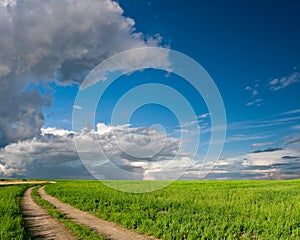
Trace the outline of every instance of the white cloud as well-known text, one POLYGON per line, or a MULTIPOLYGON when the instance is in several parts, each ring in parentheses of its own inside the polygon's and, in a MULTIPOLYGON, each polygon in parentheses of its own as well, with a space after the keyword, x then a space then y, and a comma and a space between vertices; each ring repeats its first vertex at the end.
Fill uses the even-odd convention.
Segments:
POLYGON ((275 85, 279 83, 279 79, 275 78, 277 79, 274 79, 270 81, 270 85, 275 85))
MULTIPOLYGON (((20 0, 12 7, 8 9, 4 8, 0 8, 0 33, 4 36, 0 41, 0 59, 10 67, 12 72, 18 75, 23 74, 37 77, 36 82, 42 78, 52 80, 58 77, 58 83, 63 84, 68 84, 74 82, 82 82, 84 76, 98 64, 105 59, 121 51, 139 47, 152 46, 158 46, 163 38, 158 34, 151 36, 147 36, 135 30, 135 21, 131 18, 123 16, 124 11, 117 2, 109 0, 74 0, 70 1, 66 0, 32 0, 22 1, 20 0)), ((139 56, 141 61, 145 56, 139 56)))
POLYGON ((78 105, 74 105, 73 107, 74 109, 81 110, 82 108, 82 107, 78 105))
POLYGON ((9 67, 4 65, 0 65, 0 78, 4 76, 5 76, 11 72, 9 71, 11 71, 9 67))
POLYGON ((252 87, 250 86, 245 87, 245 89, 251 96, 250 95, 251 99, 251 100, 246 103, 246 106, 260 106, 262 101, 262 99, 261 98, 257 98, 259 93, 258 88, 260 86, 258 82, 252 87))
POLYGON ((291 74, 291 75, 283 77, 279 79, 279 78, 272 79, 269 83, 270 87, 270 90, 275 91, 286 88, 287 87, 292 84, 299 82, 300 78, 300 73, 296 67, 296 71, 291 74))
MULTIPOLYGON (((121 71, 123 75, 124 74, 131 74, 133 69, 154 68, 158 68, 165 69, 168 71, 172 71, 171 62, 168 61, 169 49, 161 48, 140 48, 125 52, 120 56, 117 55, 102 63, 95 68, 88 77, 81 85, 82 90, 88 87, 93 85, 99 81, 104 81, 108 79, 107 74, 117 71, 121 71)), ((150 46, 154 45, 155 39, 150 41, 145 42, 150 46)))
MULTIPOLYGON (((134 128, 127 125, 119 126, 108 126, 104 124, 97 124, 97 131, 84 129, 80 132, 74 132, 69 130, 53 128, 46 128, 41 130, 42 134, 39 137, 10 144, 0 150, 0 177, 9 177, 7 176, 50 178, 91 178, 79 159, 74 142, 82 144, 85 151, 81 156, 88 169, 97 176, 106 179, 142 179, 175 179, 182 174, 182 179, 198 179, 203 178, 208 174, 207 178, 229 179, 236 178, 284 178, 299 176, 300 152, 295 144, 299 142, 297 136, 289 140, 294 140, 288 144, 296 148, 278 149, 269 149, 257 151, 235 157, 223 158, 214 163, 213 159, 203 162, 192 161, 193 155, 180 150, 181 140, 173 137, 168 137, 152 129, 144 128, 134 128), (150 150, 162 149, 158 152, 152 151, 153 155, 144 158, 140 157, 145 149, 150 150), (95 141, 101 147, 102 151, 98 151, 94 146, 95 141), (118 171, 111 167, 117 165, 118 171), (147 149, 148 144, 151 148, 147 149)), ((260 146, 267 145, 267 142, 255 144, 260 146)))
POLYGON ((296 114, 300 113, 300 109, 295 109, 290 111, 284 112, 278 115, 289 115, 296 114))
POLYGON ((249 91, 252 96, 256 96, 258 94, 258 90, 257 89, 259 86, 259 84, 257 84, 253 87, 247 86, 245 89, 246 91, 247 89, 248 93, 249 91))
POLYGON ((210 113, 204 113, 206 114, 202 114, 198 116, 198 119, 204 119, 210 116, 210 113))
POLYGON ((128 128, 128 126, 108 126, 104 124, 98 124, 96 131, 86 129, 78 133, 64 129, 50 128, 41 129, 42 134, 38 137, 33 139, 10 144, 0 150, 0 176, 50 177, 63 178, 70 177, 75 178, 79 176, 84 177, 90 177, 82 165, 78 156, 74 141, 78 144, 84 144, 83 149, 86 151, 80 155, 87 168, 94 174, 108 179, 125 177, 121 173, 126 171, 138 179, 176 179, 191 163, 191 155, 180 150, 181 140, 176 138, 168 137, 152 129, 144 128, 128 128), (109 162, 121 170, 118 176, 112 175, 115 173, 108 163, 109 162), (148 145, 153 154, 143 158, 139 157, 146 151, 149 151, 148 145), (101 146, 102 152, 95 148, 95 142, 101 146), (156 149, 161 149, 157 153, 156 149))
POLYGON ((254 106, 252 105, 260 106, 260 105, 262 101, 262 99, 256 99, 250 102, 246 103, 246 106, 254 106))
POLYGON ((7 8, 8 7, 12 7, 16 4, 16 0, 0 0, 0 7, 7 8))
POLYGON ((257 98, 259 93, 258 88, 260 86, 259 83, 256 83, 254 86, 254 87, 247 86, 245 89, 246 91, 250 93, 251 97, 251 100, 246 103, 246 106, 259 106, 261 105, 262 99, 261 98, 257 98))
POLYGON ((295 130, 300 130, 300 125, 296 125, 291 128, 295 130))
POLYGON ((256 90, 254 90, 251 92, 253 96, 256 96, 258 93, 258 91, 256 90))
POLYGON ((213 169, 206 178, 213 179, 275 179, 298 178, 300 177, 299 169, 300 165, 300 151, 295 149, 266 149, 234 157, 224 158, 217 161, 213 169))
POLYGON ((245 141, 256 140, 265 138, 269 138, 271 136, 269 135, 255 135, 253 136, 249 135, 238 134, 230 136, 225 140, 228 142, 236 142, 245 141))
MULTIPOLYGON (((43 106, 48 104, 52 97, 44 98, 38 91, 28 92, 28 85, 42 81, 44 85, 53 81, 61 85, 69 85, 82 82, 87 73, 103 60, 119 52, 133 48, 151 46, 161 46, 162 37, 158 34, 148 36, 136 31, 135 22, 132 18, 124 16, 124 12, 117 2, 109 0, 25 0, 0 0, 0 97, 0 146, 14 142, 25 140, 39 135, 40 129, 44 123, 44 117, 42 111, 43 106)), ((168 56, 164 55, 157 59, 151 60, 160 64, 168 64, 168 56)), ((147 56, 134 56, 134 61, 143 61, 147 56)))
POLYGON ((272 142, 262 142, 258 143, 254 143, 250 146, 255 147, 261 147, 271 145, 274 143, 272 142))
POLYGON ((284 150, 270 151, 266 151, 255 153, 248 153, 246 156, 246 161, 242 164, 248 166, 250 165, 255 166, 270 166, 276 164, 283 164, 287 162, 288 161, 282 157, 287 156, 300 156, 300 152, 293 150, 289 150, 284 150))
POLYGON ((72 135, 73 135, 77 134, 73 131, 63 129, 59 129, 51 127, 47 127, 49 128, 42 128, 41 130, 41 134, 42 136, 49 135, 57 136, 62 137, 68 137, 72 135))
POLYGON ((197 120, 192 120, 194 121, 189 121, 183 122, 180 126, 181 128, 194 127, 199 124, 199 121, 197 120))

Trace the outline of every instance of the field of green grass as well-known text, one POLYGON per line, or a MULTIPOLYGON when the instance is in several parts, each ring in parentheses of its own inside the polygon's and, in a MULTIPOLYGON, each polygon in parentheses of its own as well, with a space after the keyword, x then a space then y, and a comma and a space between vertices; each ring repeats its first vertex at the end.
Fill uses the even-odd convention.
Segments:
POLYGON ((20 207, 20 203, 22 195, 29 186, 30 185, 17 185, 15 186, 6 186, 0 187, 0 239, 6 240, 10 239, 19 240, 27 239, 28 236, 25 230, 20 207))
MULTIPOLYGON (((116 222, 126 227, 163 239, 300 239, 300 180, 291 180, 289 181, 177 181, 165 188, 154 192, 138 194, 121 192, 112 189, 97 181, 64 181, 49 185, 45 188, 47 192, 63 201, 83 210, 89 211, 101 218, 116 222)), ((129 185, 134 184, 140 184, 140 182, 118 181, 113 184, 129 185)))

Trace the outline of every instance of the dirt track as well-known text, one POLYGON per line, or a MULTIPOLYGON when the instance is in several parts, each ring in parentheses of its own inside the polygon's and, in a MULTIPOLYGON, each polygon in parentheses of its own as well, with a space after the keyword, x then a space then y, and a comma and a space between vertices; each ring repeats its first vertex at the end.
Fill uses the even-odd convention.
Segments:
POLYGON ((26 191, 22 199, 21 206, 25 223, 33 239, 39 239, 71 240, 75 239, 74 235, 72 234, 70 230, 66 229, 62 223, 55 219, 50 216, 47 211, 34 202, 31 195, 32 188, 26 189, 26 191))
POLYGON ((29 184, 39 184, 52 183, 56 183, 52 181, 37 181, 31 180, 33 181, 6 181, 0 182, 0 186, 14 185, 29 184))
POLYGON ((42 198, 43 198, 49 202, 57 208, 57 210, 65 214, 69 218, 73 221, 86 226, 104 236, 109 239, 116 240, 135 240, 156 239, 153 237, 146 236, 144 235, 140 235, 130 230, 124 228, 111 222, 105 221, 90 214, 86 212, 81 211, 67 204, 63 203, 54 197, 50 196, 45 191, 43 186, 38 191, 42 198))

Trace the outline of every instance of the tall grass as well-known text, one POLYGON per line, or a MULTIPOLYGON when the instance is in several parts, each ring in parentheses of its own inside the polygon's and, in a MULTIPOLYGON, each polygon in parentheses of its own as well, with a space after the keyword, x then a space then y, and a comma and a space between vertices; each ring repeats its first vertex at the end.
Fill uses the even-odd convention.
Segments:
POLYGON ((30 239, 25 230, 20 207, 21 198, 26 189, 30 186, 28 184, 27 186, 21 185, 14 186, 4 186, 0 187, 0 240, 7 240, 12 239, 17 240, 30 239))
MULTIPOLYGON (((292 181, 177 181, 164 189, 150 193, 136 194, 120 192, 109 188, 97 181, 68 181, 46 186, 46 192, 80 209, 89 211, 101 218, 118 223, 126 227, 164 239, 300 239, 300 180, 292 181)), ((115 184, 130 184, 127 182, 119 181, 115 184)))

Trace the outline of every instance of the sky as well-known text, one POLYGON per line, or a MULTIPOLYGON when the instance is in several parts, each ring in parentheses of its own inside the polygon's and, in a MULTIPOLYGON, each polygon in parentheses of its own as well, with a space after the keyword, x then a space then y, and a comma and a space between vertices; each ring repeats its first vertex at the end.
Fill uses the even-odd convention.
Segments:
POLYGON ((235 179, 288 179, 300 177, 300 43, 300 28, 299 1, 294 0, 238 1, 213 1, 143 0, 0 0, 0 177, 90 179, 235 179), (177 74, 185 71, 185 65, 187 70, 185 75, 177 74))

